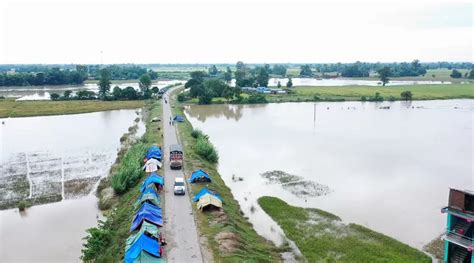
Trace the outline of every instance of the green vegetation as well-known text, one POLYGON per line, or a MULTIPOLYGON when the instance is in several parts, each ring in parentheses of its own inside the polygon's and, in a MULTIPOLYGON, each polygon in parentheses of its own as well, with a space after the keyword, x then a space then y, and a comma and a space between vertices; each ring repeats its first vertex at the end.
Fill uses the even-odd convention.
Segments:
POLYGON ((197 139, 196 143, 194 147, 194 151, 200 156, 211 163, 217 163, 218 161, 218 154, 213 144, 209 141, 207 136, 206 136, 200 131, 196 131, 192 130, 191 135, 192 137, 197 139))
MULTIPOLYGON (((206 213, 202 213, 193 206, 197 220, 199 231, 207 240, 208 246, 212 252, 214 261, 217 262, 275 262, 279 261, 279 256, 276 248, 266 241, 256 233, 252 226, 242 214, 238 203, 234 198, 230 190, 226 185, 218 173, 216 165, 208 161, 195 152, 194 148, 199 138, 206 135, 194 130, 188 120, 183 123, 178 124, 178 130, 186 155, 184 159, 185 175, 190 176, 191 172, 197 169, 202 169, 206 171, 212 179, 212 183, 207 185, 208 189, 218 192, 221 196, 223 200, 223 213, 214 212, 206 213), (216 237, 219 233, 228 232, 233 233, 235 238, 231 240, 232 247, 230 251, 225 252, 220 249, 220 244, 216 237)), ((183 104, 173 101, 177 105, 173 110, 174 115, 183 115, 183 104)), ((190 195, 197 193, 205 185, 199 184, 192 184, 190 187, 190 195)))
POLYGON ((111 168, 112 179, 108 178, 99 184, 98 191, 102 203, 105 198, 105 192, 109 192, 114 177, 121 173, 126 174, 128 169, 136 169, 133 171, 135 179, 128 185, 129 189, 122 192, 121 195, 114 196, 114 201, 108 211, 105 211, 107 219, 105 222, 101 222, 98 227, 92 228, 88 230, 88 236, 84 238, 85 242, 82 252, 81 260, 92 262, 122 262, 124 257, 125 241, 128 238, 130 225, 134 215, 133 205, 140 195, 140 185, 139 181, 143 180, 145 174, 140 167, 137 169, 131 167, 142 164, 145 148, 153 144, 161 144, 161 133, 156 130, 161 130, 162 122, 151 122, 150 119, 162 117, 162 108, 159 101, 147 101, 144 110, 143 116, 146 123, 146 132, 138 142, 132 143, 131 147, 126 147, 123 154, 119 154, 116 164, 111 168), (135 162, 135 164, 130 163, 135 162))
POLYGON ((17 101, 10 99, 0 100, 0 118, 11 117, 42 116, 45 115, 53 115, 72 114, 83 113, 112 110, 123 109, 133 109, 142 107, 144 105, 144 101, 100 101, 96 100, 78 101, 17 101))
POLYGON ((402 100, 401 93, 407 91, 411 91, 413 100, 447 99, 468 98, 474 98, 474 84, 433 84, 431 85, 405 85, 384 87, 376 86, 351 86, 329 87, 295 87, 290 94, 266 95, 267 100, 270 102, 307 101, 357 101, 364 97, 370 97, 377 93, 381 96, 388 98, 393 97, 398 100, 402 100))
POLYGON ((31 203, 29 201, 25 200, 22 200, 18 202, 18 207, 20 211, 24 211, 26 208, 31 206, 31 203))
POLYGON ((141 143, 137 143, 132 146, 127 152, 124 157, 119 166, 116 173, 112 177, 112 187, 117 194, 122 194, 128 190, 138 182, 142 175, 142 168, 141 164, 147 148, 147 145, 141 143))
POLYGON ((356 224, 344 224, 339 217, 319 209, 294 207, 275 197, 260 197, 258 202, 265 212, 271 216, 281 227, 288 238, 294 241, 308 262, 431 262, 430 257, 415 249, 394 239, 356 224))

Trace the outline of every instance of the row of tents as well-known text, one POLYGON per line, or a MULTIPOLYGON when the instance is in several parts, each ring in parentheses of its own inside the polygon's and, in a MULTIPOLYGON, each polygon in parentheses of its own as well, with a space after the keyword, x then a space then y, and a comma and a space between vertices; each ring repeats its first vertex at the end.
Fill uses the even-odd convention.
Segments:
POLYGON ((145 156, 144 163, 144 170, 148 173, 148 177, 144 181, 140 189, 141 195, 134 204, 134 209, 135 213, 130 228, 130 235, 126 241, 125 248, 125 263, 144 262, 164 262, 163 256, 163 247, 166 243, 161 230, 163 226, 163 212, 161 208, 161 202, 160 193, 164 185, 164 178, 157 173, 158 169, 161 168, 162 154, 160 147, 156 146, 152 146, 148 150, 145 156))
MULTIPOLYGON (((193 196, 192 200, 197 203, 197 208, 201 210, 201 211, 206 208, 222 208, 222 199, 220 195, 212 191, 205 187, 194 196, 193 196)), ((199 170, 194 171, 188 181, 191 183, 212 182, 210 176, 203 170, 199 169, 199 170)))

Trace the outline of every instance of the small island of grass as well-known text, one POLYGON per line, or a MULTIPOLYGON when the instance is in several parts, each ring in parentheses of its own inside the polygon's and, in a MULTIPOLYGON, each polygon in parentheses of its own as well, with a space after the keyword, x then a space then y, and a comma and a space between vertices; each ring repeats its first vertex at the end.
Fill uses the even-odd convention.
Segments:
POLYGON ((259 204, 267 214, 271 216, 280 226, 288 238, 294 241, 308 262, 420 262, 431 262, 431 258, 422 252, 415 249, 394 239, 356 224, 344 224, 338 216, 329 213, 315 208, 303 208, 292 206, 280 199, 273 197, 264 196, 258 199, 259 204))

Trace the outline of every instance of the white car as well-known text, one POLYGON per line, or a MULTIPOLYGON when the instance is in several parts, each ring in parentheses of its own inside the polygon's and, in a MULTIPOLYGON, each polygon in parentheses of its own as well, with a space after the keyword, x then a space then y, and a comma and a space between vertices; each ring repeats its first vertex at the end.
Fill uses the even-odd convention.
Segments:
POLYGON ((174 195, 185 195, 185 183, 184 178, 180 177, 179 178, 175 178, 174 185, 174 195))

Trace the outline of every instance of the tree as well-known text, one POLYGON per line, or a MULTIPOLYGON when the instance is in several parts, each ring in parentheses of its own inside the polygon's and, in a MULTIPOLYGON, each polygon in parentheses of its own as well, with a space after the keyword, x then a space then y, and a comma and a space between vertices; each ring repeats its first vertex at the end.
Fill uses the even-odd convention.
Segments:
POLYGON ((230 81, 231 83, 232 77, 232 72, 230 68, 231 67, 227 67, 227 71, 224 74, 224 80, 229 83, 230 81))
POLYGON ((272 73, 277 75, 284 76, 285 76, 287 71, 287 67, 283 65, 274 65, 272 71, 272 73))
POLYGON ((258 67, 257 83, 259 86, 268 87, 269 75, 266 69, 262 67, 260 67, 259 69, 258 67))
POLYGON ((151 88, 152 81, 149 75, 148 74, 144 74, 140 77, 139 82, 139 86, 142 96, 146 99, 151 97, 150 86, 151 88))
POLYGON ((281 83, 282 82, 278 81, 277 86, 277 88, 281 88, 281 83))
POLYGON ((287 80, 289 81, 286 83, 286 87, 288 88, 292 88, 293 85, 291 77, 287 80))
POLYGON ((226 85, 226 86, 222 92, 222 97, 224 97, 227 101, 228 102, 233 98, 234 94, 234 92, 232 88, 226 85))
POLYGON ((450 77, 455 78, 460 78, 462 77, 462 73, 455 69, 453 69, 451 75, 450 73, 450 77))
POLYGON ((106 68, 105 68, 100 71, 100 75, 101 77, 98 86, 99 86, 99 90, 98 95, 100 99, 105 100, 110 90, 111 80, 110 82, 111 76, 111 75, 110 71, 106 68))
POLYGON ((300 77, 301 76, 312 76, 313 74, 312 69, 311 71, 311 66, 309 65, 301 65, 300 77))
POLYGON ((68 99, 70 99, 72 92, 71 90, 66 90, 65 92, 64 90, 63 97, 63 98, 67 100, 68 99))
POLYGON ((153 94, 156 94, 154 95, 158 94, 159 90, 160 89, 156 86, 154 86, 151 90, 153 94))
POLYGON ((247 70, 245 65, 242 61, 238 61, 236 65, 236 70, 234 74, 235 76, 236 81, 236 85, 241 87, 245 86, 245 80, 247 76, 247 70))
POLYGON ((212 100, 212 99, 215 95, 211 88, 209 87, 204 86, 203 92, 198 96, 198 103, 201 104, 211 104, 212 100))
POLYGON ((213 65, 209 68, 208 73, 209 71, 209 75, 214 76, 216 76, 218 72, 217 67, 214 65, 213 65))
POLYGON ((391 71, 389 67, 382 67, 384 68, 380 69, 377 71, 379 75, 380 79, 382 82, 383 86, 385 86, 389 81, 389 76, 391 75, 391 71))
POLYGON ((60 96, 58 93, 51 93, 50 95, 50 99, 53 100, 59 100, 60 96))
POLYGON ((119 86, 115 86, 113 89, 112 94, 116 99, 118 99, 122 98, 122 90, 119 86))
POLYGON ((125 99, 133 100, 138 99, 139 95, 136 89, 130 86, 127 87, 121 91, 121 94, 122 98, 127 98, 125 99))
POLYGON ((468 78, 470 79, 474 79, 474 69, 472 70, 470 70, 468 78))
POLYGON ((406 101, 411 100, 412 100, 412 95, 411 91, 403 91, 402 93, 401 91, 401 95, 400 93, 402 99, 406 101))

